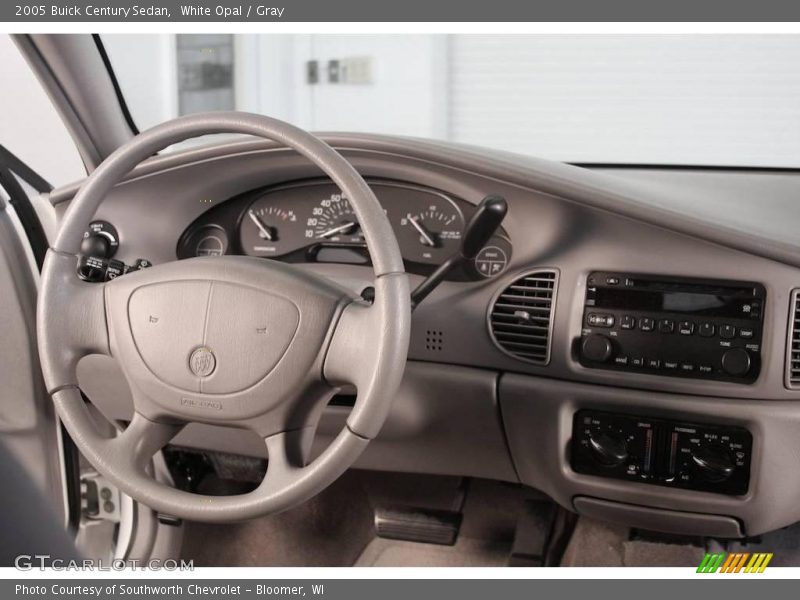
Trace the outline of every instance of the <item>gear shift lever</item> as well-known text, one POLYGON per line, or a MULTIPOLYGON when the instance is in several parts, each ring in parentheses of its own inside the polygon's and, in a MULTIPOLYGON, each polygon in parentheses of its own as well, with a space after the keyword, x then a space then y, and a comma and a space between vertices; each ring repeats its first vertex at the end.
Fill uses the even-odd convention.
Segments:
POLYGON ((481 202, 466 227, 459 251, 452 255, 419 285, 411 294, 412 310, 440 284, 448 273, 468 261, 473 260, 498 229, 507 213, 507 201, 499 195, 488 195, 481 202))

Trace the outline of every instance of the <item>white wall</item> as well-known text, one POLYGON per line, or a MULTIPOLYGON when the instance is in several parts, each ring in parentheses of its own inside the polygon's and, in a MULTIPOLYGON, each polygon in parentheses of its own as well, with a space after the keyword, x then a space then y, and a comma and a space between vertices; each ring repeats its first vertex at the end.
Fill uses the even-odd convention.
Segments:
POLYGON ((103 43, 112 60, 113 67, 118 76, 129 108, 133 111, 136 124, 142 130, 175 117, 177 113, 177 67, 174 35, 166 34, 122 34, 120 35, 102 35, 103 43))
POLYGON ((0 143, 24 161, 53 185, 69 183, 86 175, 78 152, 53 106, 11 39, 7 34, 0 34, 0 80, 2 87, 0 94, 0 143))
MULTIPOLYGON (((570 161, 800 166, 800 36, 706 36, 318 35, 273 34, 236 36, 236 84, 238 108, 282 118, 312 130, 369 131, 442 138, 570 161), (372 56, 374 78, 370 84, 328 84, 324 72, 328 59, 372 56), (322 76, 319 84, 309 85, 305 79, 305 63, 312 58, 319 61, 322 76)), ((0 139, 57 184, 78 178, 82 172, 80 162, 54 112, 8 37, 0 36, 0 70, 8 93, 0 94, 0 139)), ((174 35, 103 35, 137 125, 145 128, 177 115, 174 35)))
POLYGON ((452 139, 562 160, 598 162, 800 166, 800 35, 672 35, 652 36, 546 35, 542 36, 494 35, 490 36, 451 36, 451 96, 450 129, 452 139))

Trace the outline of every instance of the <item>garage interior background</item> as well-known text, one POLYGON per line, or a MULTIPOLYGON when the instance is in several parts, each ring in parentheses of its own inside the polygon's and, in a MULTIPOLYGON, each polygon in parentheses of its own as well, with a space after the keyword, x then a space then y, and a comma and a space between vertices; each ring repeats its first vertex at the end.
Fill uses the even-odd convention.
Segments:
MULTIPOLYGON (((102 36, 139 129, 197 110, 234 109, 265 113, 315 131, 362 131, 438 138, 574 162, 773 166, 800 166, 800 139, 794 134, 800 127, 800 35, 397 35, 126 35, 102 36)), ((45 98, 31 99, 38 86, 8 36, 1 36, 0 57, 5 82, 22 93, 0 95, 1 142, 58 185, 82 177, 82 166, 45 98), (42 149, 42 139, 61 150, 42 149)))

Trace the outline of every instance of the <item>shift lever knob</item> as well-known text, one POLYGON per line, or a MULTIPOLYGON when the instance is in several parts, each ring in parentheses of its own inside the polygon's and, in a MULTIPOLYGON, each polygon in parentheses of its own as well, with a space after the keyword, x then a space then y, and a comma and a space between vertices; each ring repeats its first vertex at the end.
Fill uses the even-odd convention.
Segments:
POLYGON ((481 202, 466 227, 461 246, 460 254, 467 260, 473 260, 495 233, 506 216, 508 208, 506 200, 498 195, 488 195, 481 202))
POLYGON ((411 294, 412 310, 440 284, 448 273, 466 262, 473 260, 496 232, 507 213, 507 201, 499 195, 488 195, 481 202, 467 225, 461 242, 460 249, 449 258, 424 280, 411 294))

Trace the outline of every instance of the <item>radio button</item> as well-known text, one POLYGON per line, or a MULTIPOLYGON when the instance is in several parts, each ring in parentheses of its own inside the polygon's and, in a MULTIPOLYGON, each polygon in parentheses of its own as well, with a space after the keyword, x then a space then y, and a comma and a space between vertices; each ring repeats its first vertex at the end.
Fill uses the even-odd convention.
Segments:
POLYGON ((645 364, 645 359, 642 357, 633 357, 631 360, 631 365, 635 367, 640 368, 644 366, 645 364))
POLYGON ((739 336, 744 339, 752 339, 754 336, 754 330, 751 328, 741 328, 739 332, 739 336))
POLYGON ((609 328, 613 326, 615 320, 613 315, 608 315, 591 313, 587 317, 587 324, 591 326, 609 328))
POLYGON ((695 366, 693 363, 685 362, 680 364, 680 370, 684 372, 691 373, 695 371, 695 366))
POLYGON ((621 366, 624 366, 628 365, 629 360, 627 356, 619 356, 614 358, 614 363, 621 366))
POLYGON ((720 337, 724 339, 730 339, 734 338, 736 334, 736 330, 735 326, 727 324, 720 325, 719 333, 720 337))
POLYGON ((698 371, 703 374, 708 374, 713 372, 713 367, 709 365, 699 365, 698 367, 698 371))
POLYGON ((661 319, 658 324, 658 328, 660 333, 673 333, 675 326, 675 322, 670 319, 661 319))
POLYGON ((606 278, 606 284, 609 285, 617 285, 620 283, 620 279, 618 277, 610 276, 606 278))
POLYGON ((649 332, 653 331, 655 327, 655 323, 654 319, 648 317, 644 317, 639 320, 639 329, 645 332, 649 332))
POLYGON ((658 359, 648 359, 647 363, 647 367, 651 369, 660 369, 661 367, 661 361, 658 359))
POLYGON ((695 323, 688 321, 684 321, 679 323, 678 330, 681 335, 693 335, 695 330, 695 323))
POLYGON ((678 368, 678 362, 676 361, 664 361, 664 368, 668 370, 677 370, 678 368))
POLYGON ((712 337, 715 333, 716 328, 714 324, 709 322, 704 322, 700 324, 698 331, 699 335, 703 337, 712 337))
POLYGON ((623 315, 620 320, 620 324, 621 328, 625 330, 629 330, 634 329, 636 324, 636 318, 630 315, 623 315))

